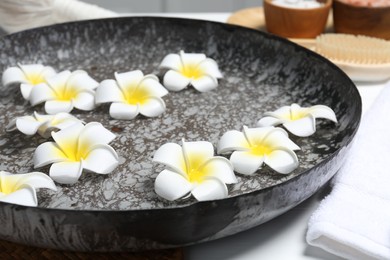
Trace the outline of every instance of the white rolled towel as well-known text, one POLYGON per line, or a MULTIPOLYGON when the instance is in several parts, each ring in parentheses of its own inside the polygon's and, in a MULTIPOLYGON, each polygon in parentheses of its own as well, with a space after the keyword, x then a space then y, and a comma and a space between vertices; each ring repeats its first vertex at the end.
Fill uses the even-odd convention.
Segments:
POLYGON ((117 16, 117 13, 107 10, 103 8, 76 0, 0 0, 0 25, 6 32, 10 33, 41 26, 64 22, 89 19, 112 17, 117 16))
POLYGON ((351 150, 346 162, 333 181, 333 191, 321 202, 319 207, 310 218, 308 225, 308 230, 306 239, 309 244, 320 247, 329 252, 348 259, 390 259, 390 83, 387 83, 372 106, 366 113, 363 118, 351 150))

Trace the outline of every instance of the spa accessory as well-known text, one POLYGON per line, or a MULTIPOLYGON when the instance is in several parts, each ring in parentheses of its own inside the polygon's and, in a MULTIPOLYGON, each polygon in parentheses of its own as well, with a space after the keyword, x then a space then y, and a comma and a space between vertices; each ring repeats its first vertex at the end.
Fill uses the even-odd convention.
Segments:
POLYGON ((291 39, 291 40, 316 52, 324 56, 329 59, 343 70, 353 81, 382 81, 390 78, 390 41, 366 36, 358 36, 343 34, 322 34, 314 40, 305 39, 291 39))

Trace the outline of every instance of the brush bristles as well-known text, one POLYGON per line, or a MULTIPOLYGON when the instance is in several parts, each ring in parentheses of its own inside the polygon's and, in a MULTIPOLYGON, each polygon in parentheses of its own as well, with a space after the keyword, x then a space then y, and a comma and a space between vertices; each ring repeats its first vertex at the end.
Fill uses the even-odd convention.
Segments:
POLYGON ((316 52, 331 60, 359 64, 379 64, 390 63, 390 41, 366 36, 357 36, 345 34, 322 34, 316 38, 316 52))

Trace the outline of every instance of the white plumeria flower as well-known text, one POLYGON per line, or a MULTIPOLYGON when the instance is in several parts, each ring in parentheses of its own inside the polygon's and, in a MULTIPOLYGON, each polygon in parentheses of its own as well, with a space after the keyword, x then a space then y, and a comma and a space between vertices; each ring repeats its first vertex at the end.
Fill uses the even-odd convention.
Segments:
POLYGON ((27 206, 37 206, 38 202, 36 194, 36 189, 41 188, 47 188, 55 191, 56 187, 52 179, 48 176, 42 173, 38 172, 34 172, 22 174, 13 174, 4 171, 0 171, 0 201, 5 202, 27 206))
POLYGON ((56 74, 55 70, 49 66, 44 66, 40 64, 30 64, 26 65, 18 64, 18 67, 12 67, 8 68, 3 72, 2 79, 3 85, 7 86, 16 83, 20 83, 20 87, 22 95, 24 99, 29 100, 30 93, 34 86, 41 84, 46 84, 46 78, 53 76, 56 74))
POLYGON ((264 126, 275 126, 281 124, 290 132, 296 136, 305 137, 309 136, 315 133, 316 129, 316 118, 325 118, 337 123, 337 119, 335 114, 333 110, 327 106, 323 105, 317 105, 309 107, 301 107, 297 104, 293 104, 290 106, 284 106, 280 108, 273 112, 266 112, 265 117, 261 119, 257 122, 257 126, 261 127, 264 126))
POLYGON ((50 177, 56 182, 64 184, 74 184, 80 178, 83 169, 100 174, 108 174, 118 166, 118 156, 114 149, 108 145, 116 136, 99 123, 93 122, 84 126, 83 124, 76 124, 66 128, 57 132, 52 132, 52 136, 55 142, 46 142, 38 146, 34 154, 34 168, 39 168, 51 164, 50 171, 50 177))
POLYGON ((226 132, 221 138, 218 144, 218 154, 224 154, 233 152, 230 158, 230 160, 236 172, 247 175, 252 175, 265 164, 274 170, 280 173, 285 174, 289 173, 298 167, 298 159, 294 151, 295 150, 301 150, 294 142, 289 139, 286 131, 280 128, 271 127, 251 128, 244 126, 242 132, 234 130, 226 132))
POLYGON ((169 91, 179 91, 191 85, 197 90, 201 92, 210 91, 218 86, 218 79, 223 77, 216 62, 212 58, 207 58, 205 54, 191 53, 185 53, 181 50, 179 54, 168 54, 163 60, 159 67, 169 69, 164 76, 163 80, 163 84, 169 91))
POLYGON ((27 135, 33 135, 37 133, 45 138, 49 138, 52 131, 56 131, 67 128, 72 125, 77 123, 81 123, 81 121, 75 117, 67 113, 60 113, 53 115, 42 115, 36 112, 31 116, 26 116, 18 117, 9 123, 6 128, 7 131, 11 131, 18 130, 23 133, 27 135))
POLYGON ((122 73, 115 73, 116 80, 111 79, 102 81, 96 91, 96 103, 111 103, 109 112, 111 117, 118 119, 130 120, 136 117, 139 113, 148 117, 155 117, 160 115, 165 111, 166 107, 164 102, 161 97, 165 96, 168 92, 159 82, 158 78, 154 75, 144 75, 142 71, 138 70, 122 73))
POLYGON ((100 84, 93 79, 84 71, 79 70, 73 72, 67 71, 63 71, 52 77, 46 78, 47 84, 37 84, 32 90, 30 96, 30 102, 32 106, 45 102, 45 111, 49 114, 56 114, 62 112, 70 112, 74 107, 80 110, 89 111, 95 108, 94 89, 100 84))
POLYGON ((155 190, 158 195, 168 200, 172 201, 184 197, 190 193, 199 201, 212 200, 226 198, 228 194, 226 184, 237 183, 231 163, 224 157, 214 156, 214 149, 212 144, 206 141, 190 142, 185 142, 183 139, 182 146, 174 143, 168 143, 163 145, 155 152, 153 161, 164 164, 167 168, 158 175, 155 181, 155 190))

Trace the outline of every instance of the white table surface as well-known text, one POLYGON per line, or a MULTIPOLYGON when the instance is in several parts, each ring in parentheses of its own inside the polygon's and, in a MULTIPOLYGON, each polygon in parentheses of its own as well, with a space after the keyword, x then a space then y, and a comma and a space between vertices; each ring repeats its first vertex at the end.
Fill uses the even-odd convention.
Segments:
MULTIPOLYGON (((246 231, 228 237, 213 241, 191 246, 184 248, 185 259, 197 260, 240 259, 240 260, 265 259, 274 259, 279 260, 283 259, 294 260, 312 260, 316 259, 325 260, 342 259, 318 248, 310 246, 305 242, 305 238, 308 220, 326 194, 331 190, 327 184, 325 187, 310 198, 293 209, 282 215, 264 224, 246 231)), ((363 114, 371 105, 384 86, 385 82, 380 83, 356 83, 360 94, 362 98, 363 108, 363 114)), ((167 13, 163 14, 153 14, 153 16, 159 16, 189 18, 225 22, 230 14, 228 13, 167 13)))

